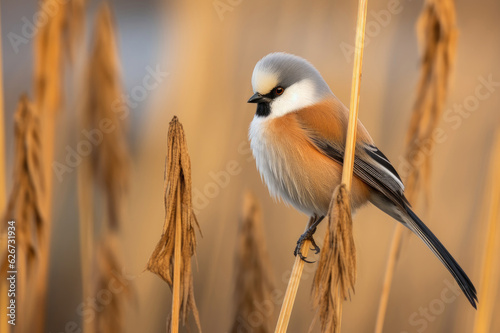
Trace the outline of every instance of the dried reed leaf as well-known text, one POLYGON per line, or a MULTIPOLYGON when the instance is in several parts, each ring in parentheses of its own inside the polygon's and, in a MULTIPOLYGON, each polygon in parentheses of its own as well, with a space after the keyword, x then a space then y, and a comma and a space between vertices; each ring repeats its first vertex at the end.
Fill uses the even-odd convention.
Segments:
MULTIPOLYGON (((96 332, 122 332, 126 297, 132 293, 131 287, 125 284, 123 277, 117 275, 120 266, 118 260, 118 232, 122 218, 123 200, 127 188, 129 160, 126 139, 126 126, 123 113, 113 109, 115 102, 120 100, 122 90, 120 65, 117 52, 113 18, 109 5, 105 4, 100 7, 95 23, 93 46, 88 65, 85 97, 82 110, 82 128, 93 136, 91 153, 83 162, 79 171, 80 214, 83 269, 82 274, 84 296, 95 288, 97 292, 114 281, 127 292, 114 295, 112 301, 96 314, 95 328, 96 332), (105 215, 103 219, 106 223, 101 229, 101 244, 95 258, 93 254, 93 237, 94 221, 99 220, 99 210, 94 207, 92 196, 105 199, 105 215), (92 260, 97 260, 93 281, 88 281, 92 274, 92 260), (85 284, 92 283, 92 288, 85 284)), ((84 326, 86 332, 93 331, 93 326, 84 326)))
POLYGON ((411 167, 406 182, 406 193, 410 200, 418 190, 419 186, 423 186, 425 197, 428 198, 430 189, 431 157, 434 146, 433 135, 443 112, 455 58, 457 33, 455 12, 453 0, 426 0, 417 24, 417 35, 421 52, 421 67, 416 99, 407 135, 406 158, 411 167))
POLYGON ((104 3, 100 9, 95 23, 93 49, 88 66, 87 89, 83 117, 84 130, 96 132, 101 138, 100 142, 93 147, 90 159, 92 166, 91 177, 102 189, 106 198, 108 215, 107 220, 111 229, 118 229, 121 218, 120 204, 127 189, 129 170, 129 160, 126 139, 126 125, 124 117, 127 113, 121 107, 119 112, 112 107, 120 100, 122 92, 120 64, 117 51, 113 17, 109 5, 104 3))
POLYGON ((69 60, 73 65, 77 57, 77 52, 84 41, 83 37, 85 25, 85 11, 87 0, 71 0, 66 3, 65 6, 66 13, 64 22, 65 40, 65 44, 69 60))
POLYGON ((188 311, 192 311, 195 320, 199 331, 201 331, 198 312, 195 302, 192 277, 191 258, 195 253, 196 244, 195 227, 199 228, 192 206, 192 192, 191 169, 190 160, 183 128, 175 115, 169 125, 167 144, 167 154, 165 168, 165 178, 164 187, 165 221, 162 235, 147 264, 147 269, 161 277, 173 289, 174 247, 176 236, 176 223, 177 191, 180 190, 181 238, 181 300, 181 318, 185 326, 188 311))
MULTIPOLYGON (((421 14, 417 23, 417 35, 421 51, 421 67, 416 99, 407 135, 406 151, 405 155, 410 167, 405 182, 406 186, 405 193, 410 202, 414 202, 422 187, 426 204, 429 197, 430 187, 432 152, 434 148, 434 134, 442 115, 449 86, 450 79, 455 58, 457 33, 455 11, 453 0, 426 0, 421 14)), ((384 279, 384 286, 379 305, 375 333, 382 333, 383 325, 392 281, 402 242, 403 226, 397 225, 393 237, 384 279)))
POLYGON ((328 217, 328 228, 326 232, 320 259, 317 270, 315 274, 313 286, 313 306, 318 309, 322 332, 340 332, 342 302, 350 296, 350 291, 354 292, 356 276, 356 256, 352 228, 351 208, 350 195, 345 184, 341 184, 335 189, 330 206, 328 217))
POLYGON ((95 328, 95 333, 124 332, 123 320, 124 321, 125 306, 127 302, 134 294, 128 281, 121 272, 122 265, 118 255, 119 251, 118 240, 117 234, 113 230, 107 229, 98 247, 96 258, 96 275, 93 284, 95 291, 94 295, 106 294, 109 299, 106 299, 106 304, 103 304, 102 309, 96 317, 95 328))
POLYGON ((66 14, 65 4, 50 0, 46 0, 41 3, 40 11, 43 13, 53 13, 53 15, 41 14, 49 17, 46 24, 41 25, 35 39, 35 64, 34 68, 35 96, 35 102, 39 110, 42 114, 55 115, 60 108, 62 96, 63 63, 64 57, 62 41, 66 14))
POLYGON ((43 148, 42 160, 46 190, 45 211, 46 217, 41 233, 39 248, 40 258, 36 274, 37 278, 32 282, 37 285, 31 296, 31 304, 29 325, 31 332, 42 332, 45 327, 45 314, 50 254, 52 191, 52 181, 53 177, 52 166, 54 158, 54 147, 56 128, 55 129, 56 116, 62 105, 64 70, 64 54, 62 44, 62 39, 66 12, 64 3, 51 0, 41 1, 40 15, 48 17, 45 23, 39 26, 35 39, 34 72, 34 88, 36 109, 40 116, 41 130, 41 144, 43 148))
POLYGON ((232 325, 231 332, 236 333, 241 332, 251 326, 251 331, 255 333, 266 333, 272 331, 270 320, 273 318, 274 305, 272 302, 272 293, 274 286, 273 277, 263 230, 261 208, 255 196, 248 191, 244 196, 243 212, 238 233, 237 244, 236 261, 235 306, 235 314, 234 321, 232 325), (264 306, 266 309, 265 317, 261 324, 256 327, 249 322, 249 318, 252 313, 258 310, 257 305, 264 306))
MULTIPOLYGON (((16 220, 16 235, 18 240, 17 244, 23 244, 29 249, 30 259, 28 262, 32 262, 35 258, 34 254, 36 254, 42 227, 44 227, 45 215, 45 190, 43 172, 42 156, 43 156, 40 138, 40 123, 38 115, 33 104, 30 103, 27 97, 24 94, 20 99, 17 111, 14 116, 15 122, 15 152, 13 184, 13 188, 8 202, 4 220, 16 220)), ((7 223, 0 226, 2 233, 6 231, 7 223)))
POLYGON ((7 245, 0 250, 0 266, 2 279, 7 271, 18 270, 16 302, 18 311, 16 330, 23 331, 28 331, 31 308, 27 301, 27 295, 33 292, 32 278, 40 260, 39 253, 39 245, 46 219, 45 206, 45 200, 46 190, 45 186, 42 159, 43 155, 40 135, 41 127, 38 115, 33 104, 29 102, 27 96, 21 96, 18 107, 14 116, 15 122, 15 150, 13 186, 0 229, 1 239, 7 239, 7 221, 15 221, 16 247, 16 265, 15 269, 10 268, 7 261, 7 245))

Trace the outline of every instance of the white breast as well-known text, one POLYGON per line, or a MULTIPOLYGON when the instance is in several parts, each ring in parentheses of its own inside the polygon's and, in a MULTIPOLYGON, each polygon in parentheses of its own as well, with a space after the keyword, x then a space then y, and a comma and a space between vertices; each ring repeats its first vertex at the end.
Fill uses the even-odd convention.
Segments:
POLYGON ((290 185, 295 182, 289 180, 295 178, 294 175, 289 174, 289 170, 287 166, 286 156, 280 151, 279 147, 274 146, 271 140, 266 137, 270 134, 266 130, 267 122, 272 121, 272 118, 255 116, 250 125, 249 136, 251 148, 256 161, 257 168, 262 178, 266 184, 271 195, 276 199, 282 199, 285 203, 290 205, 310 216, 314 213, 311 209, 311 205, 305 204, 298 193, 298 186, 290 185))

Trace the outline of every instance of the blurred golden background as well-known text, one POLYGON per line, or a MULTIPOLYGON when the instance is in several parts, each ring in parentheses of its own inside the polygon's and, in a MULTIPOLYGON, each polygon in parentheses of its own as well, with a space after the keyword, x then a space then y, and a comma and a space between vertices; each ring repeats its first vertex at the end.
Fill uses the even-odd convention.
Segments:
MULTIPOLYGON (((256 169, 247 139, 247 131, 256 107, 246 103, 252 92, 250 80, 254 64, 269 52, 285 51, 308 59, 320 72, 339 99, 348 105, 352 71, 352 53, 357 5, 356 1, 265 1, 225 0, 193 1, 109 1, 115 18, 118 53, 122 69, 124 94, 129 96, 128 136, 131 158, 130 182, 120 240, 122 263, 136 294, 126 313, 125 332, 163 332, 170 312, 171 291, 156 275, 144 271, 146 263, 161 233, 164 219, 163 182, 168 122, 176 114, 184 126, 192 164, 193 202, 203 236, 198 238, 197 256, 193 262, 194 290, 204 332, 229 332, 233 318, 234 262, 238 227, 245 190, 251 190, 261 201, 265 235, 278 296, 284 294, 293 262, 293 249, 307 222, 307 216, 271 199, 256 169)), ((476 2, 456 1, 458 35, 456 61, 443 118, 438 126, 445 133, 431 152, 433 169, 431 191, 427 206, 422 199, 415 205, 416 211, 455 257, 478 288, 480 280, 481 258, 486 235, 488 169, 495 132, 500 124, 500 1, 482 0, 476 2), (471 96, 476 96, 478 87, 489 95, 470 106, 471 96)), ((419 74, 419 55, 415 26, 423 2, 407 0, 373 0, 368 2, 367 27, 359 117, 376 142, 400 172, 404 174, 404 146, 419 74)), ((475 312, 461 293, 451 302, 438 302, 455 282, 443 266, 415 236, 405 237, 396 269, 383 332, 471 332, 475 312)), ((77 184, 76 172, 67 172, 59 179, 55 177, 46 327, 45 332, 65 332, 68 322, 82 323, 77 184)), ((356 293, 344 306, 343 332, 373 332, 389 247, 396 222, 372 206, 359 210, 354 219, 358 266, 356 293)), ((13 115, 20 95, 24 92, 33 97, 33 39, 14 47, 8 33, 22 34, 26 19, 31 21, 38 8, 37 2, 8 0, 0 2, 5 110, 6 186, 9 194, 12 184, 14 145, 13 115)), ((78 145, 79 118, 74 107, 65 104, 59 116, 55 132, 55 161, 64 162, 68 150, 78 145)), ((310 295, 315 265, 306 265, 288 332, 307 332, 314 315, 310 295)), ((87 37, 90 43, 93 24, 100 1, 88 1, 86 9, 87 37)), ((500 332, 500 317, 494 317, 490 332, 500 332)), ((324 229, 322 225, 316 238, 322 241, 324 229)), ((277 303, 274 310, 273 324, 281 305, 277 303)))

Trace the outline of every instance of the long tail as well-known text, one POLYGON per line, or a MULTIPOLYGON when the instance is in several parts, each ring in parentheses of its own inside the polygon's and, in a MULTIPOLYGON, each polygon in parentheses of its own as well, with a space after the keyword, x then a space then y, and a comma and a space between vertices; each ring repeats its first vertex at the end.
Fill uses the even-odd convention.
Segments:
POLYGON ((409 217, 406 222, 408 227, 425 243, 446 267, 453 276, 463 292, 473 307, 476 308, 477 294, 475 287, 463 270, 447 250, 438 239, 410 208, 406 204, 406 212, 408 213, 409 217))

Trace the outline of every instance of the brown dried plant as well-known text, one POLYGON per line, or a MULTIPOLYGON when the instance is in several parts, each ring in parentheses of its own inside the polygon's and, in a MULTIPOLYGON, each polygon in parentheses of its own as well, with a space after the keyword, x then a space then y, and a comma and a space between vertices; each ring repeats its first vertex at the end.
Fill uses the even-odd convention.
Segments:
POLYGON ((45 121, 49 121, 49 115, 54 116, 60 108, 62 99, 62 91, 63 67, 65 55, 63 51, 63 34, 66 18, 66 5, 62 3, 57 3, 52 0, 46 0, 41 3, 40 13, 54 13, 51 15, 47 15, 48 19, 46 24, 40 26, 35 39, 34 89, 35 93, 35 102, 45 121))
MULTIPOLYGON (((453 0, 426 0, 417 24, 417 34, 421 51, 420 77, 417 87, 416 99, 407 135, 406 158, 410 166, 405 182, 406 186, 405 193, 410 202, 415 201, 420 190, 422 188, 426 204, 429 196, 431 171, 432 152, 435 143, 433 138, 444 108, 455 58, 457 33, 455 11, 453 0)), ((380 299, 375 332, 382 333, 383 326, 392 280, 402 241, 404 227, 399 223, 395 228, 385 274, 382 294, 380 299)))
POLYGON ((65 8, 66 12, 64 21, 65 41, 66 52, 69 60, 73 66, 76 60, 79 55, 79 51, 81 51, 82 44, 84 44, 85 13, 87 2, 87 0, 71 0, 66 3, 65 8))
POLYGON ((34 73, 34 81, 35 103, 41 125, 41 142, 43 154, 42 159, 46 192, 45 209, 46 215, 45 224, 39 246, 39 263, 35 281, 36 287, 32 295, 32 308, 31 312, 34 316, 30 322, 32 332, 44 332, 45 313, 49 264, 50 240, 52 220, 51 214, 52 202, 52 181, 53 177, 52 166, 54 158, 54 150, 56 127, 56 117, 61 107, 63 92, 64 65, 63 38, 64 23, 66 15, 66 4, 52 0, 46 0, 41 3, 40 12, 49 13, 46 23, 40 26, 35 38, 34 73))
POLYGON ((252 325, 251 331, 257 333, 266 333, 272 330, 270 321, 273 317, 274 305, 272 302, 272 293, 274 286, 274 282, 265 240, 262 222, 262 214, 260 205, 254 195, 247 191, 244 198, 243 211, 238 233, 236 257, 235 263, 236 267, 236 275, 234 299, 235 309, 234 321, 232 325, 231 332, 236 333, 248 328, 250 315, 257 309, 255 305, 260 305, 270 306, 269 310, 265 312, 265 318, 260 325, 256 327, 252 325))
POLYGON ((426 0, 421 14, 417 23, 417 35, 421 52, 420 77, 418 82, 416 99, 407 135, 406 159, 412 167, 406 180, 406 192, 409 199, 419 190, 419 186, 422 186, 427 199, 430 191, 431 156, 434 145, 433 136, 443 112, 455 59, 457 33, 454 0, 426 0), (423 158, 423 162, 419 161, 423 158))
MULTIPOLYGON (((199 228, 192 206, 192 195, 191 166, 183 127, 175 115, 169 125, 167 144, 167 152, 165 168, 164 196, 165 212, 165 220, 162 234, 147 264, 147 269, 161 277, 173 291, 173 310, 178 302, 180 310, 180 317, 185 326, 189 310, 192 312, 199 331, 201 330, 198 312, 195 301, 194 294, 191 262, 191 258, 195 253, 196 244, 195 227, 199 228), (174 279, 174 272, 178 268, 179 280, 174 279), (175 283, 179 283, 179 294, 176 295, 175 283), (174 260, 176 253, 179 260, 174 260)), ((177 329, 175 322, 180 318, 171 317, 173 332, 177 329)))
POLYGON ((326 231, 322 251, 317 270, 315 274, 313 286, 313 306, 318 309, 322 332, 339 332, 341 325, 342 301, 350 297, 350 291, 354 292, 356 276, 356 255, 352 229, 352 221, 350 196, 345 184, 341 184, 335 189, 330 206, 328 218, 328 227, 326 231))
POLYGON ((122 273, 122 267, 121 260, 118 259, 119 247, 119 241, 117 233, 108 229, 103 235, 96 252, 94 289, 96 296, 102 291, 109 291, 110 298, 109 302, 102 306, 102 310, 96 315, 95 324, 95 331, 99 333, 120 332, 124 332, 124 317, 127 301, 133 297, 134 293, 130 286, 130 282, 122 273), (112 290, 109 289, 112 284, 112 290))
POLYGON ((1 249, 1 260, 0 267, 3 280, 7 271, 17 271, 17 290, 16 301, 18 309, 18 317, 16 323, 16 331, 22 332, 30 331, 29 318, 31 309, 28 305, 27 297, 33 292, 34 273, 38 267, 40 256, 39 247, 40 239, 43 235, 42 230, 45 226, 46 217, 45 208, 45 188, 43 169, 43 156, 41 140, 41 127, 40 120, 33 104, 29 102, 27 96, 21 96, 18 108, 15 114, 15 151, 13 185, 1 226, 0 234, 7 239, 7 221, 15 221, 16 267, 11 267, 7 261, 7 245, 1 249))
POLYGON ((127 188, 129 169, 128 170, 129 160, 126 139, 126 118, 129 112, 120 103, 120 108, 116 108, 117 101, 119 101, 123 90, 121 83, 121 67, 117 51, 116 38, 114 30, 114 20, 109 5, 104 3, 99 10, 95 24, 93 47, 88 66, 88 72, 82 122, 85 130, 94 131, 102 140, 97 140, 90 155, 91 167, 90 176, 97 186, 101 189, 106 201, 108 222, 111 229, 118 229, 121 218, 120 205, 127 188))
MULTIPOLYGON (((79 171, 78 180, 80 206, 81 244, 83 293, 85 298, 107 286, 111 280, 124 281, 123 277, 119 276, 120 267, 118 239, 119 227, 122 221, 123 202, 129 176, 128 169, 129 159, 127 150, 125 113, 113 109, 115 102, 120 100, 120 95, 122 91, 120 65, 117 51, 113 17, 109 5, 105 4, 100 7, 95 23, 93 47, 88 66, 85 97, 82 110, 82 128, 95 134, 90 156, 84 159, 79 171), (94 250, 93 232, 96 220, 102 220, 106 223, 100 228, 101 239, 96 254, 94 250), (98 201, 104 202, 104 216, 96 216, 99 212, 98 201), (91 264, 95 259, 97 264, 91 264)), ((96 314, 95 324, 85 323, 84 328, 85 332, 122 332, 126 298, 132 292, 130 286, 120 282, 123 291, 114 294, 109 304, 96 314)))

